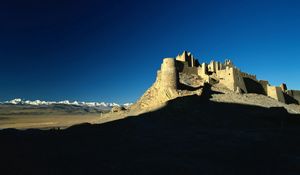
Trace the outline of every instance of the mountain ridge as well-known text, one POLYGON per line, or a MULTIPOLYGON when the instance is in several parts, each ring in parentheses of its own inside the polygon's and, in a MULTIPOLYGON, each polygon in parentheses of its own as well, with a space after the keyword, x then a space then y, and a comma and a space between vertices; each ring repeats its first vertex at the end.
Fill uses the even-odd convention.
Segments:
POLYGON ((112 102, 113 103, 105 102, 93 102, 75 101, 64 100, 62 101, 52 101, 34 100, 24 100, 20 98, 16 98, 8 101, 0 102, 0 104, 4 104, 19 105, 30 105, 34 106, 49 105, 58 104, 69 105, 73 105, 85 107, 107 107, 111 108, 115 106, 119 106, 127 107, 131 105, 133 103, 128 103, 120 104, 112 102))

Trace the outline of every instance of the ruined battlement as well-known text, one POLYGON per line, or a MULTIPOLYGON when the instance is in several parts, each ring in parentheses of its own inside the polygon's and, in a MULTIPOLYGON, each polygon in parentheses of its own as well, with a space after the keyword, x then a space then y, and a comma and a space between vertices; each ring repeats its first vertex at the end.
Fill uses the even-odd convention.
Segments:
POLYGON ((226 58, 225 62, 212 61, 208 64, 204 62, 199 64, 198 60, 189 52, 185 51, 181 54, 180 54, 174 58, 168 57, 163 59, 160 68, 157 72, 157 76, 155 81, 153 84, 131 108, 132 109, 144 109, 146 110, 159 108, 169 101, 179 97, 195 95, 200 96, 203 94, 204 87, 213 87, 231 95, 235 94, 245 94, 249 93, 265 95, 279 102, 289 104, 300 104, 300 91, 288 90, 286 85, 282 84, 279 86, 273 86, 266 80, 258 80, 256 76, 242 71, 234 65, 232 61, 226 58))
POLYGON ((190 52, 185 51, 180 55, 179 55, 174 59, 178 61, 188 63, 186 64, 190 67, 197 67, 199 65, 194 57, 190 52))
POLYGON ((179 85, 180 80, 179 73, 184 74, 197 76, 201 79, 206 83, 213 84, 221 84, 230 90, 237 93, 253 93, 262 94, 270 97, 284 103, 288 103, 288 99, 294 99, 299 103, 300 103, 298 91, 288 90, 285 84, 283 84, 280 86, 271 86, 268 81, 264 80, 258 80, 256 75, 251 74, 243 72, 234 65, 230 59, 226 59, 224 63, 216 61, 211 61, 209 64, 205 63, 199 64, 198 60, 189 52, 185 51, 181 54, 180 54, 174 58, 165 58, 162 63, 161 68, 158 72, 159 79, 161 80, 160 84, 163 89, 179 90, 179 85))
POLYGON ((256 75, 249 74, 244 72, 240 72, 240 75, 244 78, 249 78, 254 80, 257 81, 257 79, 256 75))

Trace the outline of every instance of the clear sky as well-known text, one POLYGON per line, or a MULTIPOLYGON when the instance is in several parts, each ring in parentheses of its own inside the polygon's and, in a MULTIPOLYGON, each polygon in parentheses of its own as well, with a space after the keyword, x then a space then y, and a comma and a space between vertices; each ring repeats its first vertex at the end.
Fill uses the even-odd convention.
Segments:
POLYGON ((195 1, 131 0, 108 0, 104 1, 98 0, 25 0, 11 0, 0 3, 0 101, 7 100, 18 97, 31 100, 39 99, 44 100, 66 100, 119 102, 117 103, 134 102, 154 82, 156 74, 164 57, 173 57, 185 50, 191 51, 200 62, 208 62, 212 59, 221 61, 229 57, 243 71, 258 75, 258 79, 268 79, 274 86, 286 81, 288 88, 300 90, 300 1, 292 1, 284 0, 280 1, 246 0, 195 1))

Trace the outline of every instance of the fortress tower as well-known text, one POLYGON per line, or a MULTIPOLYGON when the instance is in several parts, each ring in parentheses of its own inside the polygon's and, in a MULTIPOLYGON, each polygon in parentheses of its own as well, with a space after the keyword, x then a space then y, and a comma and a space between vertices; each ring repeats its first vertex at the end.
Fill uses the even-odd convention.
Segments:
POLYGON ((200 64, 192 55, 191 53, 185 51, 183 54, 179 55, 175 58, 164 58, 159 71, 158 69, 156 80, 152 86, 146 91, 136 104, 136 108, 138 106, 145 109, 151 107, 157 107, 164 104, 168 101, 179 97, 193 95, 202 95, 204 84, 210 84, 210 86, 223 89, 227 89, 226 92, 230 91, 241 94, 246 93, 253 93, 268 96, 283 103, 292 104, 290 103, 299 104, 300 102, 300 91, 292 90, 287 90, 286 85, 282 85, 281 87, 271 86, 267 80, 258 80, 256 76, 243 72, 234 65, 232 61, 228 60, 224 63, 213 61, 208 64, 204 63, 200 64))
POLYGON ((178 86, 179 82, 179 78, 178 73, 176 69, 176 60, 173 58, 166 58, 162 60, 164 61, 163 62, 161 66, 161 84, 163 88, 175 89, 176 90, 178 86))

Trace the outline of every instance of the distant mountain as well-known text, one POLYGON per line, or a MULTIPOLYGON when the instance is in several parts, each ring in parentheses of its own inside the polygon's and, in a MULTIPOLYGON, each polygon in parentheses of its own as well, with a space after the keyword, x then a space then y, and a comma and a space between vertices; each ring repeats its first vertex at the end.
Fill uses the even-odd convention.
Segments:
POLYGON ((132 103, 119 104, 115 103, 95 102, 82 102, 65 100, 63 101, 47 101, 37 100, 31 101, 18 98, 8 101, 0 102, 0 116, 30 115, 63 115, 78 114, 105 113, 110 111, 115 106, 128 108, 132 103))
POLYGON ((1 104, 20 105, 28 105, 37 106, 56 105, 60 104, 65 105, 69 105, 85 107, 89 107, 106 108, 111 108, 115 106, 122 106, 127 107, 133 104, 131 103, 120 104, 114 103, 96 102, 87 102, 71 101, 67 100, 61 101, 49 101, 35 100, 33 101, 29 100, 25 100, 18 98, 14 99, 9 101, 1 102, 1 104))

